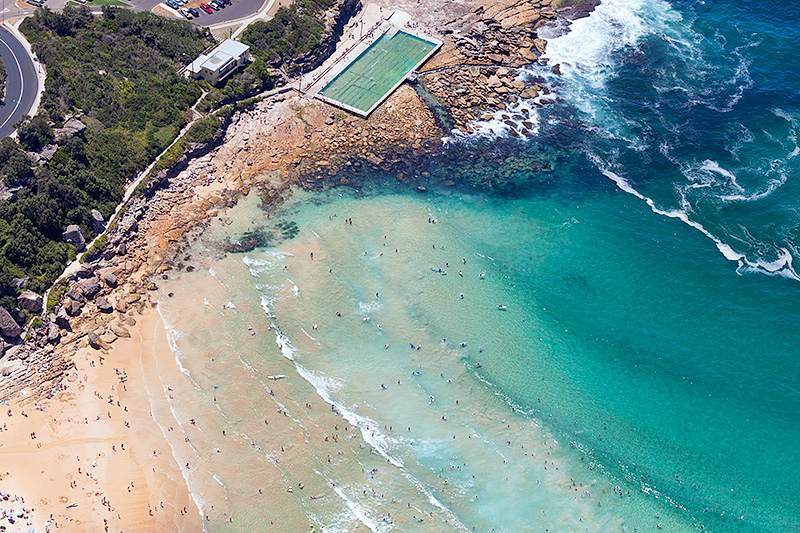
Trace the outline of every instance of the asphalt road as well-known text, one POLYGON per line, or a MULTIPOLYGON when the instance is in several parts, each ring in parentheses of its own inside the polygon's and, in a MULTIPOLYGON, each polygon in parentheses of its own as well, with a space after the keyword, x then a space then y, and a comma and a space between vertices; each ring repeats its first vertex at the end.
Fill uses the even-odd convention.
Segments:
POLYGON ((0 27, 0 56, 5 64, 7 74, 6 87, 6 97, 4 105, 0 106, 0 138, 10 135, 14 130, 14 126, 20 119, 22 115, 29 113, 37 96, 38 88, 38 82, 36 66, 21 43, 6 28, 0 27))

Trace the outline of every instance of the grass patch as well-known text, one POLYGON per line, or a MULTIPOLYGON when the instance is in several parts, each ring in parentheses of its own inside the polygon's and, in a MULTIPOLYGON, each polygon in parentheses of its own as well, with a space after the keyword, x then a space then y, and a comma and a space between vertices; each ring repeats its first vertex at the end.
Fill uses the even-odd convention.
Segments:
POLYGON ((53 286, 48 294, 46 306, 46 311, 48 315, 52 312, 55 307, 59 302, 61 298, 67 291, 67 280, 61 280, 53 286))

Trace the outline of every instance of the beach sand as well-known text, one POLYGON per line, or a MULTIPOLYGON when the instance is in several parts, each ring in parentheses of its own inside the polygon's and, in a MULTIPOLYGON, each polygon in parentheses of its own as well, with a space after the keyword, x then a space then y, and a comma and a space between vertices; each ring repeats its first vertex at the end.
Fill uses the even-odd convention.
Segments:
MULTIPOLYGON (((2 434, 3 490, 24 497, 26 506, 35 509, 30 524, 43 531, 51 523, 50 529, 99 531, 107 524, 110 531, 163 531, 198 530, 201 516, 189 495, 185 482, 171 455, 168 444, 150 416, 149 400, 142 387, 140 349, 145 346, 136 341, 120 339, 107 355, 85 347, 77 350, 73 359, 75 366, 70 370, 67 389, 49 400, 34 402, 24 398, 3 408, 2 417, 5 428, 2 434)), ((141 318, 134 330, 145 339, 152 330, 152 312, 141 318)))

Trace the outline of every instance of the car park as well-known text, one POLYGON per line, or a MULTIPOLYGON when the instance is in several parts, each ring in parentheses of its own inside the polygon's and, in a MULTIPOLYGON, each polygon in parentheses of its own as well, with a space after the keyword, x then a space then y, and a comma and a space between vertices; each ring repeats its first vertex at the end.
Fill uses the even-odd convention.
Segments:
POLYGON ((199 6, 202 10, 209 14, 211 14, 214 12, 213 11, 207 4, 203 3, 202 2, 199 6))

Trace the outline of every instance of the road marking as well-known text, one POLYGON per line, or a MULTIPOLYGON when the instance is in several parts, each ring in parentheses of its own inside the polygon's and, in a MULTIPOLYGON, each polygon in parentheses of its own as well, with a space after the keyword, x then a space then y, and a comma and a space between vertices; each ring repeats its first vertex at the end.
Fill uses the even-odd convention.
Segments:
MULTIPOLYGON (((0 125, 1 130, 11 119, 19 106, 22 100, 22 96, 24 93, 24 79, 20 64, 15 54, 8 45, 5 41, 0 40, 4 46, 8 49, 14 59, 18 69, 20 77, 21 86, 20 91, 19 98, 14 108, 11 112, 6 120, 0 125)), ((11 38, 15 38, 10 33, 11 38)), ((38 79, 38 72, 36 72, 37 76, 38 79)))

